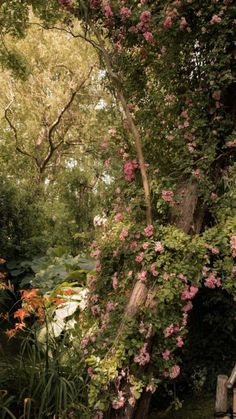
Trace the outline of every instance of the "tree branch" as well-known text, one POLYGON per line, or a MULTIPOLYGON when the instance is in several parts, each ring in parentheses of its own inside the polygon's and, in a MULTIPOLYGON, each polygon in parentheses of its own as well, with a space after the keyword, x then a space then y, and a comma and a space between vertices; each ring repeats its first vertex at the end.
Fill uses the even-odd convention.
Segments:
POLYGON ((9 119, 8 112, 10 111, 10 107, 14 101, 14 99, 12 99, 5 109, 4 114, 6 121, 7 121, 9 126, 13 132, 15 140, 16 147, 16 151, 36 161, 37 166, 38 164, 36 157, 29 153, 25 150, 19 146, 18 135, 17 130, 10 118, 9 119))

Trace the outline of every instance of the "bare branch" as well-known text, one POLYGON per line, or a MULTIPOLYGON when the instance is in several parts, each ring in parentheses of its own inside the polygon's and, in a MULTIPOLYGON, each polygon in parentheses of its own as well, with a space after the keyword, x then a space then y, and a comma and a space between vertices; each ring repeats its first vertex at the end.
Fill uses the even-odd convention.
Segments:
POLYGON ((93 69, 93 67, 92 66, 86 78, 80 83, 78 87, 72 94, 69 100, 56 119, 51 125, 49 129, 48 136, 48 138, 51 145, 52 140, 52 136, 54 133, 54 132, 60 123, 61 120, 66 111, 69 109, 76 95, 79 91, 84 85, 89 78, 93 69))
POLYGON ((66 28, 55 26, 48 27, 36 22, 32 22, 29 24, 39 26, 44 29, 47 30, 55 30, 59 31, 64 32, 71 35, 74 38, 78 38, 83 40, 91 44, 92 46, 101 51, 101 49, 100 45, 96 43, 96 42, 84 35, 80 33, 75 33, 70 29, 72 28, 66 28))
POLYGON ((12 99, 5 109, 4 114, 5 118, 9 125, 9 126, 13 132, 15 140, 16 147, 16 151, 36 161, 37 166, 38 164, 36 157, 32 155, 25 150, 19 146, 18 135, 17 130, 12 121, 8 115, 8 112, 11 112, 10 107, 14 101, 14 99, 12 99))

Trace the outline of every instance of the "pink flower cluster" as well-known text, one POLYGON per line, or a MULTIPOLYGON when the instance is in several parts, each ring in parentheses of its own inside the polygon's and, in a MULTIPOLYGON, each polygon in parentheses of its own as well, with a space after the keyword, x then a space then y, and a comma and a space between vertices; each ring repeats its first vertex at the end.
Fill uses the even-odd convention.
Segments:
POLYGON ((108 3, 103 6, 103 10, 104 14, 107 19, 111 19, 113 16, 113 12, 110 4, 108 3))
POLYGON ((167 349, 162 353, 163 360, 164 359, 165 360, 169 360, 171 352, 167 349))
POLYGON ((151 237, 153 235, 154 229, 153 224, 152 226, 151 224, 147 226, 144 230, 144 235, 147 237, 151 237))
POLYGON ((188 25, 187 21, 186 21, 185 17, 181 17, 180 19, 179 26, 180 30, 184 30, 188 25))
POLYGON ((169 373, 170 378, 174 379, 178 377, 180 373, 180 367, 178 365, 174 365, 171 370, 170 375, 169 373))
POLYGON ((115 222, 121 222, 123 219, 123 215, 121 213, 117 213, 114 218, 115 222))
POLYGON ((151 17, 151 12, 147 10, 145 11, 143 11, 140 16, 140 21, 137 25, 137 30, 141 31, 142 32, 147 32, 149 29, 151 17))
POLYGON ((149 363, 150 361, 150 355, 147 351, 147 342, 140 350, 139 354, 135 355, 134 360, 134 362, 139 364, 139 365, 143 366, 149 363))
POLYGON ((135 257, 135 261, 139 263, 141 263, 143 261, 145 254, 144 256, 144 252, 141 252, 135 257))
POLYGON ((192 310, 193 306, 193 305, 191 301, 189 301, 183 306, 182 311, 187 313, 187 312, 192 310))
POLYGON ((152 383, 151 383, 147 385, 146 388, 146 392, 152 392, 150 393, 154 394, 156 390, 156 386, 152 383))
POLYGON ((136 160, 131 160, 133 161, 128 160, 124 165, 123 169, 126 181, 130 182, 134 180, 134 170, 138 168, 138 164, 136 160))
POLYGON ((124 394, 122 391, 118 391, 118 396, 112 403, 112 407, 117 410, 122 408, 123 407, 125 403, 125 399, 124 394))
POLYGON ((150 270, 150 271, 154 277, 158 276, 160 274, 158 273, 160 272, 156 271, 156 267, 154 262, 152 265, 151 263, 150 270))
POLYGON ((162 253, 164 252, 164 248, 160 241, 159 241, 155 243, 155 248, 154 250, 158 253, 162 253))
POLYGON ((164 331, 164 335, 166 338, 172 336, 175 330, 174 325, 175 324, 172 324, 167 327, 166 328, 164 331))
POLYGON ((175 205, 174 196, 174 195, 173 191, 169 189, 170 190, 163 190, 162 193, 162 199, 166 202, 172 207, 175 205))
POLYGON ((221 22, 221 17, 217 15, 213 15, 211 19, 210 24, 217 24, 221 22))
POLYGON ((178 336, 176 339, 177 345, 180 349, 184 344, 183 340, 181 336, 178 336))
POLYGON ((154 39, 153 34, 149 31, 145 31, 143 35, 146 41, 150 43, 154 43, 154 39))
POLYGON ((215 273, 212 273, 205 279, 204 284, 207 288, 215 289, 214 288, 222 286, 221 285, 221 280, 215 276, 215 273))
POLYGON ((122 240, 123 241, 128 237, 129 233, 129 232, 127 228, 123 228, 121 232, 119 237, 121 241, 122 240))
POLYGON ((172 27, 173 23, 172 18, 171 16, 167 16, 165 19, 163 24, 164 28, 168 29, 172 27))
POLYGON ((139 281, 140 280, 142 282, 146 282, 147 280, 147 271, 141 271, 137 273, 137 277, 139 281))
POLYGON ((194 286, 186 286, 184 290, 182 291, 181 296, 181 300, 185 301, 186 300, 190 300, 194 298, 198 291, 199 290, 198 287, 194 286))
POLYGON ((99 258, 101 254, 101 250, 98 248, 91 253, 91 257, 94 257, 96 260, 99 259, 99 258))
POLYGON ((122 7, 120 11, 120 14, 123 21, 125 21, 129 19, 132 14, 132 12, 129 8, 125 7, 122 7))

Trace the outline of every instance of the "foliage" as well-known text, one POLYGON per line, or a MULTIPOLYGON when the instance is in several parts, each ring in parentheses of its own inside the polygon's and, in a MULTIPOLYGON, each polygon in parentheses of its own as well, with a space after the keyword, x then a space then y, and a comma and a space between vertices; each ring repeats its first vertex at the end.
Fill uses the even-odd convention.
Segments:
MULTIPOLYGON (((188 322, 194 299, 201 288, 214 292, 205 296, 206 304, 212 300, 216 291, 221 304, 225 299, 225 291, 235 299, 235 270, 234 259, 236 255, 235 218, 235 172, 233 149, 235 145, 235 47, 234 42, 236 5, 230 0, 219 2, 166 1, 116 2, 60 0, 49 5, 44 1, 29 3, 48 27, 58 19, 61 33, 86 41, 97 49, 104 72, 96 75, 109 92, 108 99, 101 103, 96 99, 93 109, 100 108, 94 115, 100 117, 102 122, 98 127, 94 122, 81 128, 76 121, 76 108, 65 122, 69 127, 71 136, 75 136, 78 129, 85 137, 86 151, 76 156, 79 163, 86 152, 90 154, 82 170, 64 171, 62 177, 69 178, 69 187, 64 189, 64 198, 77 224, 90 226, 91 219, 86 215, 80 224, 74 205, 79 192, 81 178, 86 188, 97 176, 102 182, 94 187, 94 198, 102 198, 101 212, 107 217, 92 247, 92 256, 97 259, 96 272, 88 276, 87 283, 89 290, 88 305, 81 315, 74 332, 78 339, 79 353, 83 353, 83 368, 87 369, 89 414, 101 419, 105 411, 111 417, 115 417, 115 411, 125 408, 132 412, 142 397, 156 391, 164 383, 175 379, 180 375, 181 350, 187 340, 188 322), (92 168, 93 176, 82 175, 96 153, 98 157, 92 168), (116 100, 120 102, 121 116, 116 118, 116 100), (100 139, 94 142, 87 133, 87 129, 100 139), (144 215, 149 205, 150 211, 149 217, 144 215), (151 195, 147 193, 150 182, 151 195)), ((40 266, 34 281, 38 288, 45 281, 46 287, 57 290, 59 283, 68 279, 72 260, 63 258, 55 259, 45 269, 40 266)), ((12 32, 13 36, 22 36, 28 25, 29 8, 21 8, 22 28, 12 32)), ((78 204, 92 212, 95 208, 94 201, 86 193, 78 204)), ((91 103, 82 100, 81 114, 84 122, 91 103)), ((4 4, 1 13, 8 15, 9 9, 19 10, 14 4, 4 4)), ((68 170, 65 141, 60 156, 68 170)), ((28 139, 25 143, 31 152, 36 146, 28 139)), ((14 23, 7 18, 4 27, 12 28, 14 23)), ((49 171, 48 182, 52 184, 53 171, 49 171)), ((51 97, 55 105, 57 96, 53 90, 51 97)), ((211 316, 205 316, 209 324, 213 321, 211 316)), ((232 327, 232 320, 226 326, 232 327)), ((37 307, 36 318, 40 314, 37 307)))

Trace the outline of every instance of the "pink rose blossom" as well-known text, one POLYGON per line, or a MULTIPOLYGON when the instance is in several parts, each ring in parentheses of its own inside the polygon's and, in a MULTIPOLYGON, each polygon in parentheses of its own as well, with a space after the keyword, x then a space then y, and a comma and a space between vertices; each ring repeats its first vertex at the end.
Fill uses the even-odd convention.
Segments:
POLYGON ((150 361, 150 355, 147 351, 147 344, 144 344, 144 345, 140 350, 138 355, 135 355, 134 360, 134 362, 139 364, 139 365, 143 366, 149 363, 150 361))
POLYGON ((165 350, 162 354, 163 359, 165 360, 169 360, 171 352, 169 350, 165 350))
POLYGON ((124 165, 123 169, 126 181, 130 182, 134 180, 134 170, 138 168, 138 164, 136 160, 130 161, 129 159, 124 165))
POLYGON ((171 28, 173 23, 172 20, 171 16, 167 16, 163 24, 164 28, 168 29, 171 28))
POLYGON ((178 336, 176 339, 177 345, 180 349, 184 344, 183 340, 181 336, 178 336))
POLYGON ((115 399, 112 403, 112 407, 117 410, 122 408, 123 407, 125 403, 125 399, 124 394, 122 391, 118 391, 118 395, 117 399, 115 399))
POLYGON ((130 9, 126 7, 122 7, 120 11, 120 14, 123 21, 125 21, 129 19, 132 14, 131 10, 130 9))
POLYGON ((137 245, 137 241, 134 240, 130 242, 130 249, 134 249, 137 248, 138 244, 137 245))
POLYGON ((216 277, 214 273, 212 273, 208 276, 209 277, 205 279, 204 284, 207 288, 209 288, 213 289, 217 287, 220 287, 221 286, 221 282, 219 278, 216 277))
POLYGON ((174 194, 172 190, 163 190, 162 193, 162 199, 166 202, 172 207, 173 207, 175 203, 174 198, 174 194))
POLYGON ((160 241, 159 241, 155 243, 155 248, 154 250, 159 253, 163 253, 164 252, 164 248, 160 241))
POLYGON ((213 201, 217 199, 218 197, 218 195, 216 193, 212 192, 211 195, 211 200, 213 200, 213 201))
POLYGON ((152 392, 150 393, 154 394, 156 390, 156 386, 152 383, 151 383, 147 385, 146 388, 146 392, 152 392))
POLYGON ((144 37, 147 42, 152 43, 154 42, 154 38, 152 33, 147 31, 146 33, 145 31, 143 35, 144 37))
POLYGON ((101 143, 100 147, 104 150, 106 150, 109 146, 109 145, 108 141, 103 141, 103 143, 101 143))
POLYGON ((210 23, 211 24, 217 24, 221 22, 221 18, 217 15, 213 15, 211 20, 210 23))
POLYGON ((109 19, 113 17, 113 12, 110 4, 106 4, 103 8, 104 14, 107 19, 109 19))
POLYGON ((129 233, 129 232, 127 228, 123 228, 121 233, 119 237, 121 241, 122 240, 123 241, 128 237, 129 233))
POLYGON ((172 336, 174 332, 174 326, 172 323, 171 325, 167 327, 164 331, 164 335, 166 338, 172 336))
POLYGON ((184 30, 188 25, 188 24, 185 18, 183 17, 181 17, 179 24, 179 26, 180 30, 184 30))
POLYGON ((190 300, 194 298, 198 291, 199 290, 198 287, 192 286, 186 286, 184 290, 182 291, 181 296, 181 300, 185 301, 186 300, 190 300))
POLYGON ((109 312, 115 310, 115 308, 117 304, 118 303, 108 302, 106 306, 106 310, 109 312))
POLYGON ((154 229, 153 224, 152 226, 151 224, 147 226, 144 230, 144 235, 147 237, 151 237, 153 234, 154 229))
POLYGON ((147 250, 149 246, 149 242, 144 242, 142 246, 144 250, 147 250))
POLYGON ((99 316, 99 315, 101 311, 99 305, 95 305, 91 307, 91 311, 94 316, 99 316))
POLYGON ((153 263, 150 268, 150 270, 153 276, 155 277, 159 275, 159 273, 160 272, 156 271, 155 263, 153 263))
POLYGON ((188 301, 186 305, 183 306, 182 311, 185 312, 191 311, 193 307, 193 305, 191 301, 188 301))
POLYGON ((143 11, 140 17, 140 20, 143 22, 149 22, 151 18, 151 12, 146 10, 147 11, 143 11))
POLYGON ((136 262, 141 263, 143 261, 144 257, 144 253, 142 252, 140 252, 135 258, 135 260, 136 262))
POLYGON ((141 271, 137 273, 137 276, 138 280, 143 281, 141 282, 146 282, 147 278, 147 271, 141 271))
POLYGON ((105 166, 108 167, 111 165, 112 161, 112 160, 110 157, 108 160, 107 158, 104 162, 105 166))
POLYGON ((180 367, 178 365, 174 365, 171 370, 170 375, 169 373, 170 378, 174 379, 178 377, 180 373, 180 367))
POLYGON ((114 218, 116 222, 121 222, 123 219, 123 215, 121 213, 117 213, 114 218))

